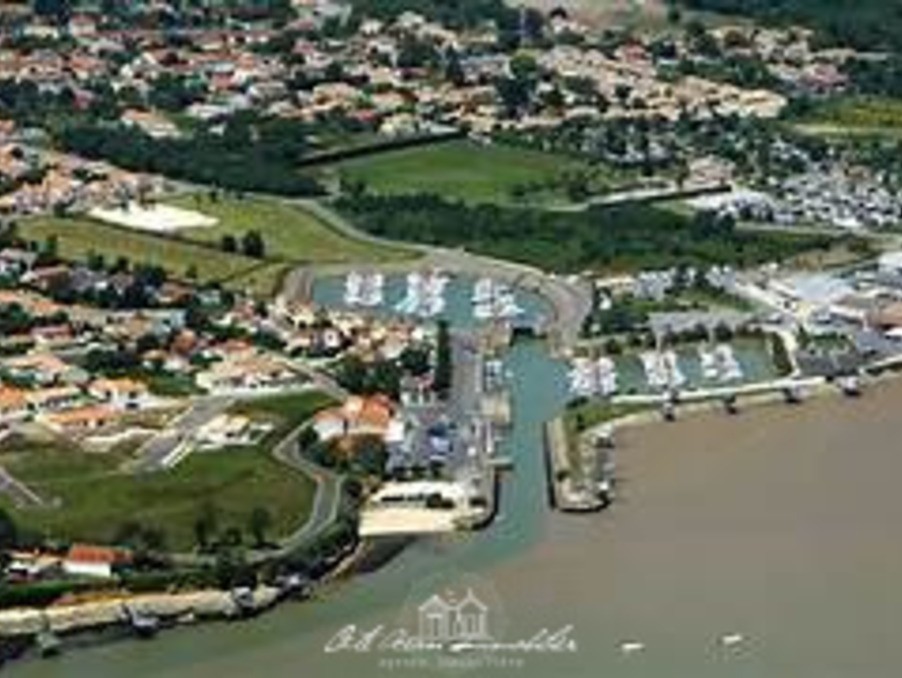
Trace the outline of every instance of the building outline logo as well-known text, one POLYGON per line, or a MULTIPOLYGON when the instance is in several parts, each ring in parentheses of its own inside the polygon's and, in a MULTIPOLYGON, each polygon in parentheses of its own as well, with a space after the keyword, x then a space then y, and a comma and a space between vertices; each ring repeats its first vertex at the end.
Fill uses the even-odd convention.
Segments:
POLYGON ((492 639, 488 629, 489 607, 474 594, 472 588, 468 588, 465 595, 458 601, 451 595, 433 594, 417 607, 418 629, 418 639, 424 642, 439 642, 443 643, 458 642, 488 641, 492 639))

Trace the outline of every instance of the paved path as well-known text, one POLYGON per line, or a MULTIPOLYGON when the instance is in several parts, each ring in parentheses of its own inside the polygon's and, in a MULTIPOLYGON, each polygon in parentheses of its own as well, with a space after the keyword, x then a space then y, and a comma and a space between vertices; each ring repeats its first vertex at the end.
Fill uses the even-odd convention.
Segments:
POLYGON ((260 562, 265 560, 284 556, 312 541, 334 523, 340 512, 344 477, 320 466, 305 457, 301 452, 298 445, 299 436, 310 424, 305 423, 294 430, 273 449, 273 455, 280 461, 309 476, 314 480, 316 487, 312 509, 306 522, 291 534, 281 540, 277 549, 258 551, 253 552, 250 557, 251 562, 260 562))
MULTIPOLYGON (((311 477, 316 485, 312 509, 306 521, 293 532, 279 541, 277 548, 250 550, 247 555, 248 563, 257 564, 283 557, 311 542, 332 525, 338 517, 341 506, 344 477, 320 466, 303 456, 298 447, 299 435, 310 425, 308 421, 290 432, 273 448, 272 453, 277 460, 311 477)), ((169 554, 176 565, 192 567, 215 564, 216 556, 209 554, 186 553, 169 554)))
POLYGON ((160 471, 173 465, 183 458, 175 459, 180 451, 183 446, 186 457, 190 450, 189 442, 200 428, 227 410, 235 402, 230 397, 210 396, 196 400, 188 410, 164 429, 145 442, 138 450, 136 460, 127 464, 126 470, 135 473, 147 473, 160 471))
MULTIPOLYGON (((287 201, 306 210, 333 229, 350 238, 377 246, 408 249, 421 255, 420 259, 412 261, 397 261, 374 265, 367 263, 366 268, 377 268, 389 270, 404 270, 414 267, 427 268, 432 267, 464 275, 489 276, 532 290, 544 297, 552 305, 554 316, 548 324, 552 329, 554 343, 561 347, 571 347, 579 338, 584 318, 590 313, 592 305, 592 293, 588 284, 575 278, 567 278, 549 274, 532 266, 471 253, 463 250, 383 239, 358 230, 354 225, 322 202, 305 199, 287 201)), ((316 265, 298 268, 287 277, 284 292, 289 298, 303 298, 309 290, 309 277, 318 274, 341 274, 362 266, 360 262, 348 264, 316 265)))
POLYGON ((23 483, 10 474, 4 467, 0 466, 0 492, 9 495, 16 507, 39 506, 43 505, 44 501, 33 491, 23 483))

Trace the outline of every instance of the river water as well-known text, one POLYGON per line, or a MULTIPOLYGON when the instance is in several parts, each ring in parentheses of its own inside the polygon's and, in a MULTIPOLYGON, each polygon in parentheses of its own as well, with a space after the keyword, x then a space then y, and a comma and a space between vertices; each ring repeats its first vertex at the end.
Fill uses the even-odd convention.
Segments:
POLYGON ((150 642, 127 641, 70 652, 57 659, 19 664, 9 674, 26 677, 103 676, 202 678, 241 676, 301 676, 428 675, 420 670, 386 667, 375 653, 325 653, 324 648, 339 630, 351 624, 361 629, 398 624, 422 593, 458 581, 475 581, 489 592, 492 614, 504 620, 504 639, 530 637, 537 629, 571 626, 576 652, 525 656, 514 667, 473 669, 468 675, 683 677, 861 678, 898 676, 902 666, 902 503, 898 490, 902 459, 898 442, 902 382, 881 385, 857 401, 828 399, 796 407, 770 406, 729 417, 716 412, 679 422, 623 432, 619 447, 620 499, 608 513, 586 516, 563 516, 547 511, 541 440, 541 423, 557 412, 566 398, 564 366, 548 358, 541 343, 515 345, 507 360, 513 376, 515 426, 506 444, 517 469, 504 480, 500 518, 488 531, 418 542, 378 571, 341 584, 312 602, 286 605, 249 623, 203 625, 167 632, 150 642), (726 634, 740 634, 744 641, 728 648, 717 641, 726 634), (644 643, 644 649, 627 655, 621 648, 625 641, 644 643))

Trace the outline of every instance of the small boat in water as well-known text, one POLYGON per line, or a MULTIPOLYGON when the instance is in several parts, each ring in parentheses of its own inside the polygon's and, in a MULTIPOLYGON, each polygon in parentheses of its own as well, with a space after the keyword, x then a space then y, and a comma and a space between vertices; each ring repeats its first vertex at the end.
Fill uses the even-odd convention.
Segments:
POLYGON ((637 641, 625 641, 620 643, 619 648, 622 654, 628 655, 640 652, 645 649, 644 643, 637 641))
POLYGON ((733 634, 728 634, 721 636, 718 640, 719 645, 728 648, 739 646, 746 640, 742 634, 735 633, 733 634))
POLYGON ((41 631, 36 635, 35 640, 36 645, 41 656, 46 658, 56 656, 60 654, 62 650, 62 643, 59 637, 52 630, 46 629, 41 631))

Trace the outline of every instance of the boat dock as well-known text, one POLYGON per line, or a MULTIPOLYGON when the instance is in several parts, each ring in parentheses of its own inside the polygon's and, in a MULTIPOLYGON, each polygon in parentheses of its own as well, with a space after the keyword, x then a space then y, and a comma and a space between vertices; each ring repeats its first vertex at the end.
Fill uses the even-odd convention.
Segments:
POLYGON ((608 505, 609 500, 601 495, 591 482, 583 482, 581 469, 575 469, 571 463, 569 447, 564 421, 559 417, 545 424, 545 450, 549 495, 549 502, 552 508, 565 512, 592 512, 601 510, 608 505))

